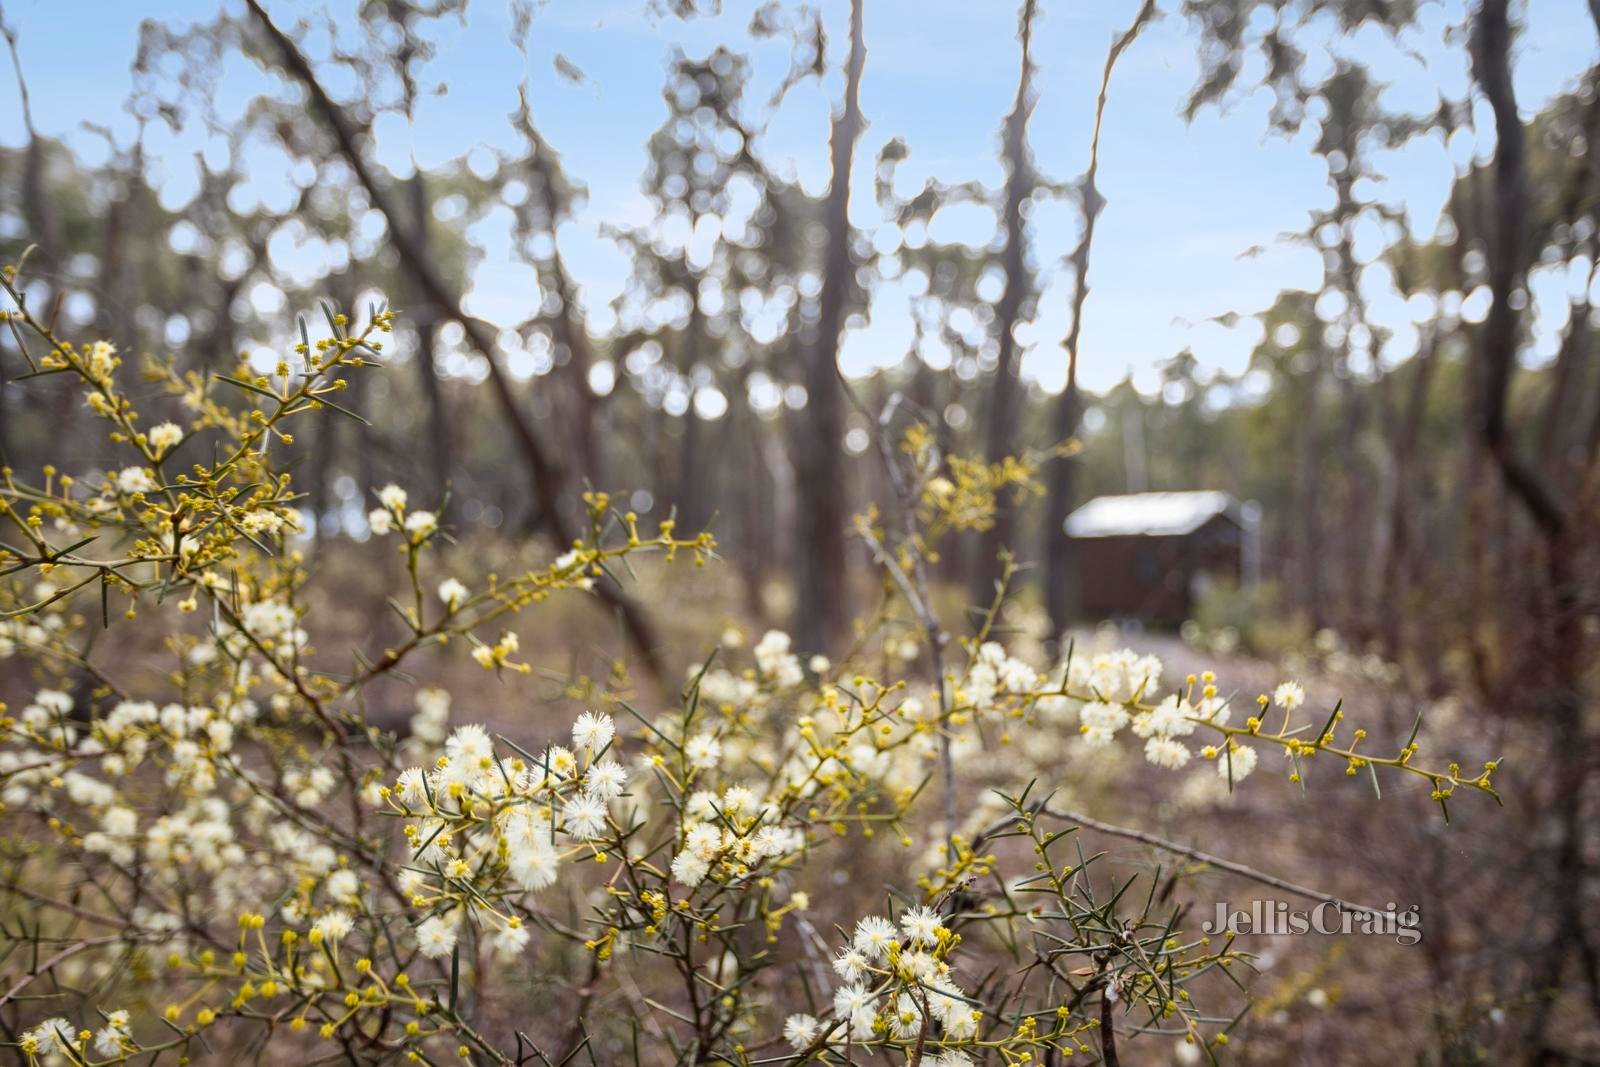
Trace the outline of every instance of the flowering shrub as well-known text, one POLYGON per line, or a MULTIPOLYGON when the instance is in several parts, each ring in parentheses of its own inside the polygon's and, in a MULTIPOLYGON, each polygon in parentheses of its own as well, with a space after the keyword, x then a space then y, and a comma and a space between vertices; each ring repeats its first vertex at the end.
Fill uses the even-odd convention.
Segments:
POLYGON ((1031 463, 946 462, 921 427, 883 434, 895 519, 862 515, 856 529, 884 567, 885 602, 840 663, 801 655, 781 632, 762 637, 747 664, 710 659, 690 669, 678 707, 640 709, 622 686, 604 690, 554 743, 535 744, 452 719, 449 693, 421 685, 406 737, 369 723, 363 692, 426 647, 463 645, 485 671, 528 672, 515 619, 552 595, 615 580, 613 564, 643 552, 704 562, 715 546, 662 522, 653 533, 593 492, 585 537, 549 566, 514 576, 439 574, 440 518, 393 485, 378 493, 368 525, 404 559, 410 595, 394 601, 406 639, 339 672, 318 651, 307 612, 297 496, 276 460, 302 415, 356 415, 335 402, 349 378, 381 361, 388 311, 357 327, 330 311, 326 338, 303 342, 273 372, 202 376, 155 362, 146 373, 184 420, 143 427, 110 344, 69 344, 33 315, 9 270, 7 320, 35 375, 71 376, 120 457, 100 475, 3 473, 4 630, 0 651, 37 683, 0 721, 0 796, 5 808, 0 924, 6 952, 0 1008, 16 1021, 7 1044, 23 1062, 88 1064, 249 1055, 351 1062, 565 1063, 586 1049, 591 1061, 1027 1063, 1113 1050, 1118 1018, 1216 1057, 1237 1016, 1200 1011, 1190 985, 1244 963, 1230 941, 1183 934, 1155 896, 1115 889, 1030 782, 1002 793, 990 824, 957 826, 958 769, 965 754, 1019 732, 1053 733, 1088 753, 1131 734, 1150 764, 1239 784, 1275 753, 1296 781, 1312 763, 1338 762, 1350 775, 1386 768, 1424 777, 1441 807, 1458 787, 1492 794, 1489 765, 1476 775, 1419 766, 1414 738, 1392 756, 1374 752, 1335 710, 1312 721, 1301 688, 1287 682, 1240 716, 1209 674, 1168 687, 1158 660, 1128 652, 1067 656, 1041 667, 1012 656, 990 633, 1005 585, 974 636, 956 643, 933 616, 925 576, 941 534, 992 522, 996 493, 1031 490, 1031 463), (841 850, 888 849, 913 870, 897 883, 855 886, 846 904, 882 901, 854 917, 818 897, 817 868, 854 867, 841 850), (96 636, 119 617, 159 629, 177 665, 115 678, 95 655, 96 636))

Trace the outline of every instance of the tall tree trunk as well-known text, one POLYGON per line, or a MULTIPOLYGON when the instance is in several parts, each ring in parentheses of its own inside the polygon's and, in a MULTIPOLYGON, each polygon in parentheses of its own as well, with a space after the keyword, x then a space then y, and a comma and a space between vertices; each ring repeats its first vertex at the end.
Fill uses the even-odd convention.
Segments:
MULTIPOLYGON (((1088 272, 1095 226, 1103 204, 1097 187, 1098 151, 1111 77, 1118 60, 1156 13, 1154 0, 1145 0, 1126 31, 1111 45, 1104 67, 1097 101, 1088 164, 1081 187, 1084 216, 1084 231, 1072 255, 1075 272, 1072 318, 1064 344, 1068 361, 1066 384, 1052 415, 1052 435, 1056 444, 1064 444, 1077 434, 1082 406, 1077 384, 1082 317, 1089 289, 1088 272)), ((1042 556, 1046 561, 1045 605, 1052 623, 1052 637, 1058 637, 1067 630, 1076 608, 1076 557, 1071 540, 1064 533, 1065 519, 1071 510, 1074 493, 1075 460, 1067 454, 1052 459, 1047 474, 1042 556)))
MULTIPOLYGON (((1562 1057, 1559 1043, 1546 1032, 1571 954, 1593 959, 1593 942, 1582 918, 1587 874, 1584 860, 1585 794, 1590 766, 1584 718, 1582 604, 1575 561, 1579 547, 1568 506, 1534 468, 1518 456, 1507 413, 1510 384, 1516 368, 1520 316, 1512 301, 1523 279, 1528 255, 1529 182, 1524 127, 1517 107, 1510 58, 1512 32, 1507 0, 1481 0, 1473 26, 1473 71, 1478 84, 1494 114, 1496 142, 1488 272, 1493 302, 1482 328, 1480 351, 1483 367, 1480 433, 1485 450, 1498 465, 1505 486, 1541 536, 1544 588, 1537 591, 1541 625, 1529 651, 1541 691, 1530 709, 1549 730, 1548 810, 1555 814, 1556 832, 1551 858, 1548 911, 1555 924, 1531 965, 1531 989, 1538 993, 1524 1033, 1529 1062, 1552 1062, 1562 1057)), ((1590 988, 1590 1004, 1600 1004, 1600 989, 1590 988)))
POLYGON ((843 105, 834 116, 830 140, 831 182, 825 206, 826 255, 815 338, 804 373, 807 395, 796 463, 801 501, 796 541, 799 554, 796 631, 803 649, 830 651, 844 631, 848 613, 844 530, 848 508, 844 497, 842 463, 843 402, 837 360, 845 307, 856 285, 848 213, 854 150, 863 127, 859 95, 866 54, 863 21, 864 0, 851 0, 849 51, 843 105))
POLYGON ((1402 420, 1392 440, 1392 482, 1389 506, 1389 532, 1383 560, 1378 572, 1382 575, 1378 601, 1384 613, 1383 639, 1390 660, 1398 660, 1405 644, 1404 619, 1409 579, 1414 503, 1412 469, 1414 455, 1434 369, 1439 338, 1435 330, 1430 329, 1412 362, 1412 380, 1402 420))
POLYGON ((605 483, 598 429, 599 401, 588 381, 595 357, 575 286, 567 271, 557 238, 560 221, 571 214, 555 153, 535 126, 531 107, 525 96, 517 116, 529 144, 528 164, 534 174, 544 216, 548 220, 551 251, 548 262, 539 266, 548 276, 544 281, 556 297, 558 306, 549 316, 554 342, 568 354, 565 374, 572 400, 566 421, 568 438, 576 442, 576 465, 582 477, 599 489, 605 483))
POLYGON ((1571 302, 1568 323, 1562 337, 1552 376, 1541 430, 1538 454, 1538 467, 1549 478, 1560 484, 1571 467, 1570 455, 1577 410, 1582 394, 1575 383, 1581 380, 1588 352, 1589 319, 1592 309, 1588 294, 1600 269, 1599 263, 1591 272, 1582 296, 1571 302))
POLYGON ((567 275, 560 253, 552 253, 550 269, 554 280, 560 306, 552 319, 556 342, 565 348, 569 356, 565 375, 573 401, 568 430, 576 445, 577 466, 585 479, 598 488, 603 486, 605 476, 597 426, 599 414, 599 400, 590 385, 589 374, 594 361, 592 347, 583 317, 578 308, 576 289, 567 275))
MULTIPOLYGON (((15 31, 9 25, 0 20, 0 33, 5 37, 11 56, 28 143, 24 159, 23 182, 23 207, 30 229, 29 238, 36 246, 32 259, 40 273, 48 277, 57 270, 65 254, 58 217, 46 186, 47 150, 33 123, 31 111, 31 98, 22 68, 15 31)), ((57 278, 49 277, 52 288, 57 286, 57 278)))
MULTIPOLYGON (((454 469, 453 446, 448 413, 436 364, 436 332, 441 311, 427 297, 425 287, 412 271, 408 269, 406 280, 407 299, 416 337, 415 360, 422 389, 428 408, 428 448, 427 466, 430 481, 428 499, 434 502, 445 500, 447 487, 454 469)), ((415 238, 420 252, 425 256, 430 255, 431 243, 429 225, 431 204, 426 179, 420 167, 413 162, 413 175, 406 183, 415 238)))
POLYGON ((705 501, 709 495, 708 483, 715 473, 704 469, 701 454, 704 425, 695 411, 693 377, 694 365, 706 356, 707 331, 704 312, 701 307, 701 275, 689 267, 686 260, 684 266, 689 275, 688 294, 691 304, 687 326, 677 342, 679 371, 690 384, 689 403, 684 415, 676 469, 675 497, 672 503, 677 507, 679 520, 687 530, 699 528, 707 519, 705 501))
MULTIPOLYGON (((986 457, 991 464, 999 462, 1014 450, 1020 411, 1015 329, 1024 306, 1035 286, 1026 262, 1026 239, 1023 208, 1034 192, 1034 173, 1029 156, 1027 129, 1035 101, 1032 85, 1031 33, 1036 10, 1035 0, 1024 0, 1018 19, 1021 48, 1020 73, 1013 108, 1005 120, 1002 150, 1007 172, 1002 218, 1006 239, 1002 262, 1007 280, 996 310, 998 353, 988 414, 986 457)), ((1012 546, 1015 508, 1009 500, 998 500, 993 526, 981 535, 969 598, 974 605, 990 603, 1000 573, 999 553, 1012 546)))
POLYGON ((740 545, 739 557, 743 596, 746 613, 761 626, 765 626, 766 612, 763 594, 767 561, 771 553, 773 532, 771 507, 772 479, 765 468, 766 440, 770 433, 764 422, 747 404, 733 406, 729 419, 734 432, 744 437, 736 454, 742 458, 744 497, 739 517, 740 545))
POLYGON ((1300 378, 1304 392, 1299 419, 1299 461, 1295 510, 1299 521, 1297 553, 1301 578, 1302 604, 1313 627, 1320 630, 1327 623, 1321 514, 1322 446, 1320 429, 1323 364, 1325 355, 1319 344, 1313 352, 1314 360, 1311 370, 1300 378))

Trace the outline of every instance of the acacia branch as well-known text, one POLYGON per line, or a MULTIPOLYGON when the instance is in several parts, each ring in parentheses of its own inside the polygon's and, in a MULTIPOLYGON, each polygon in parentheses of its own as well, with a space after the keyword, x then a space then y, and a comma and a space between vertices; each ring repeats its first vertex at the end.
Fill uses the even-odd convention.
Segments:
MULTIPOLYGON (((1042 801, 1029 806, 1025 811, 1072 823, 1107 835, 1138 842, 1237 875, 1266 886, 1322 903, 1332 903, 1342 910, 1383 918, 1393 918, 1396 913, 1356 903, 1324 891, 1298 884, 1240 863, 1210 854, 1137 829, 1100 821, 1073 811, 1055 808, 1042 801)), ((974 839, 974 850, 983 842, 1002 833, 1016 824, 1018 816, 1012 815, 1001 819, 982 830, 974 839)))

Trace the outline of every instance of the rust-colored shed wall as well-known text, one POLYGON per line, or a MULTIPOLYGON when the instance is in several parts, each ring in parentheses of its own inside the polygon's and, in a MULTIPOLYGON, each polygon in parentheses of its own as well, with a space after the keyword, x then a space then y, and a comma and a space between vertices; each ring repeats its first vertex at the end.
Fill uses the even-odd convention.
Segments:
POLYGON ((1179 536, 1129 535, 1077 539, 1076 550, 1079 580, 1080 612, 1089 619, 1132 618, 1163 624, 1178 624, 1192 615, 1191 595, 1195 578, 1202 574, 1237 580, 1242 572, 1242 530, 1230 517, 1219 515, 1189 534, 1179 536))

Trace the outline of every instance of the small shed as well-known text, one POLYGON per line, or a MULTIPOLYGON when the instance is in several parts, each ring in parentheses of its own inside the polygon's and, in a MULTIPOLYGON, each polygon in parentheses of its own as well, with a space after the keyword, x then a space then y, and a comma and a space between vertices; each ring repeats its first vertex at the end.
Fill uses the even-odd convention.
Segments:
POLYGON ((1065 521, 1065 534, 1076 542, 1079 606, 1085 617, 1133 619, 1174 626, 1190 618, 1196 597, 1207 582, 1223 578, 1237 582, 1246 576, 1252 544, 1253 506, 1243 506, 1229 494, 1218 491, 1154 492, 1096 497, 1074 511, 1065 521))

